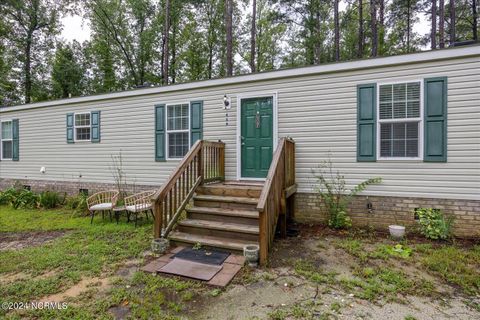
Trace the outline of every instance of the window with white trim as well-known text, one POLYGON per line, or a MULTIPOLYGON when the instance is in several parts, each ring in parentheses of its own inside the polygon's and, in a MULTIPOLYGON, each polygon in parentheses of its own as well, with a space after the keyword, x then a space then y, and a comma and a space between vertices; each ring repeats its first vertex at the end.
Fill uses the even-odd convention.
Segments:
POLYGON ((379 85, 378 114, 378 154, 380 159, 419 159, 421 156, 421 138, 422 116, 421 81, 389 84, 383 84, 379 85))
POLYGON ((90 141, 91 139, 91 114, 89 113, 76 113, 74 117, 74 127, 75 141, 90 141))
POLYGON ((183 158, 187 153, 190 147, 189 114, 189 109, 190 105, 188 104, 183 104, 167 105, 167 115, 166 119, 167 123, 166 129, 167 139, 167 146, 168 158, 172 159, 177 158, 183 158))
POLYGON ((2 160, 12 160, 13 158, 13 126, 12 121, 3 121, 5 122, 1 122, 1 131, 0 135, 1 147, 1 156, 2 160))

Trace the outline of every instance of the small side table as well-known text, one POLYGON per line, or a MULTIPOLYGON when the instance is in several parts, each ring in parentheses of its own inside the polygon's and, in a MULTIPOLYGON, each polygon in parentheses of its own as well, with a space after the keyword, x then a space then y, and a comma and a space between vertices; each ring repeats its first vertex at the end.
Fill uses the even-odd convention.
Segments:
POLYGON ((117 224, 119 223, 120 214, 124 212, 128 213, 127 214, 127 219, 129 223, 129 216, 130 216, 128 212, 125 207, 126 206, 119 206, 114 208, 113 209, 113 210, 117 224))

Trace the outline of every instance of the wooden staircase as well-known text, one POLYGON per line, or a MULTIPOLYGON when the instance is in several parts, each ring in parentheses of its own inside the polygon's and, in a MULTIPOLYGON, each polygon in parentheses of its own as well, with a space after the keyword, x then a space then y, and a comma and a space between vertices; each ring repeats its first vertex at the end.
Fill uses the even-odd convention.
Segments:
POLYGON ((258 244, 260 248, 260 263, 264 264, 267 260, 269 251, 272 245, 278 223, 282 237, 286 234, 287 213, 293 216, 294 196, 296 191, 295 176, 295 145, 292 139, 281 138, 277 147, 265 182, 225 182, 225 146, 223 142, 197 141, 172 174, 152 199, 155 215, 154 234, 155 238, 168 237, 173 244, 192 245, 199 243, 203 246, 241 253, 246 244, 258 244), (181 218, 186 211, 186 218, 181 218))
POLYGON ((259 214, 257 207, 263 184, 256 183, 250 184, 228 182, 203 185, 198 188, 193 199, 193 206, 186 208, 187 218, 178 222, 176 230, 168 236, 174 244, 185 245, 194 245, 198 243, 206 247, 219 248, 240 254, 246 244, 258 244, 259 238, 259 214))

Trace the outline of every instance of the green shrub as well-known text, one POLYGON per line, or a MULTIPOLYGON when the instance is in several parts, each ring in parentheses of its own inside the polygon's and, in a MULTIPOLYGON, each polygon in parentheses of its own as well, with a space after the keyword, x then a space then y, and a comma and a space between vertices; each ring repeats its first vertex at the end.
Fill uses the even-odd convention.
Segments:
POLYGON ((63 200, 62 199, 58 193, 53 191, 43 191, 39 196, 39 203, 40 207, 47 209, 51 209, 55 208, 63 203, 65 199, 64 195, 63 200))
POLYGON ((79 214, 83 214, 87 212, 88 212, 87 200, 88 196, 87 194, 81 193, 76 196, 68 197, 67 196, 65 203, 65 207, 68 209, 72 210, 74 213, 79 214))
POLYGON ((422 208, 415 210, 419 217, 420 229, 421 233, 426 237, 430 239, 438 240, 439 239, 444 240, 450 238, 453 221, 453 216, 446 217, 442 211, 437 209, 429 208, 422 208))
POLYGON ((330 228, 341 229, 351 227, 351 218, 348 216, 347 211, 348 206, 353 197, 366 189, 369 185, 381 183, 382 179, 378 177, 369 179, 360 183, 349 190, 347 190, 345 177, 338 172, 340 171, 334 171, 331 160, 330 159, 321 164, 318 172, 313 172, 317 181, 317 185, 316 189, 328 212, 329 216, 328 224, 330 228))
POLYGON ((29 190, 23 189, 25 190, 22 190, 15 196, 11 202, 12 207, 15 209, 23 208, 30 209, 37 207, 39 196, 33 192, 29 190))
POLYGON ((20 191, 12 187, 11 187, 2 192, 0 192, 0 205, 8 205, 12 204, 14 200, 18 195, 20 192, 20 191))

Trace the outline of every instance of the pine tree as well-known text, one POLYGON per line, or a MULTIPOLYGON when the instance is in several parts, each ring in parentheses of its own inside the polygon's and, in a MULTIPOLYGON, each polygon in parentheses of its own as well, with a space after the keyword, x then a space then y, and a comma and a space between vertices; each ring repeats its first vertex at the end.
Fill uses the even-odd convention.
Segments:
POLYGON ((436 11, 437 1, 435 0, 431 0, 432 4, 431 5, 431 49, 436 49, 436 25, 437 13, 437 9, 436 11))
POLYGON ((444 8, 445 10, 444 0, 439 0, 439 46, 441 49, 445 47, 445 38, 444 34, 445 20, 445 13, 444 8))

